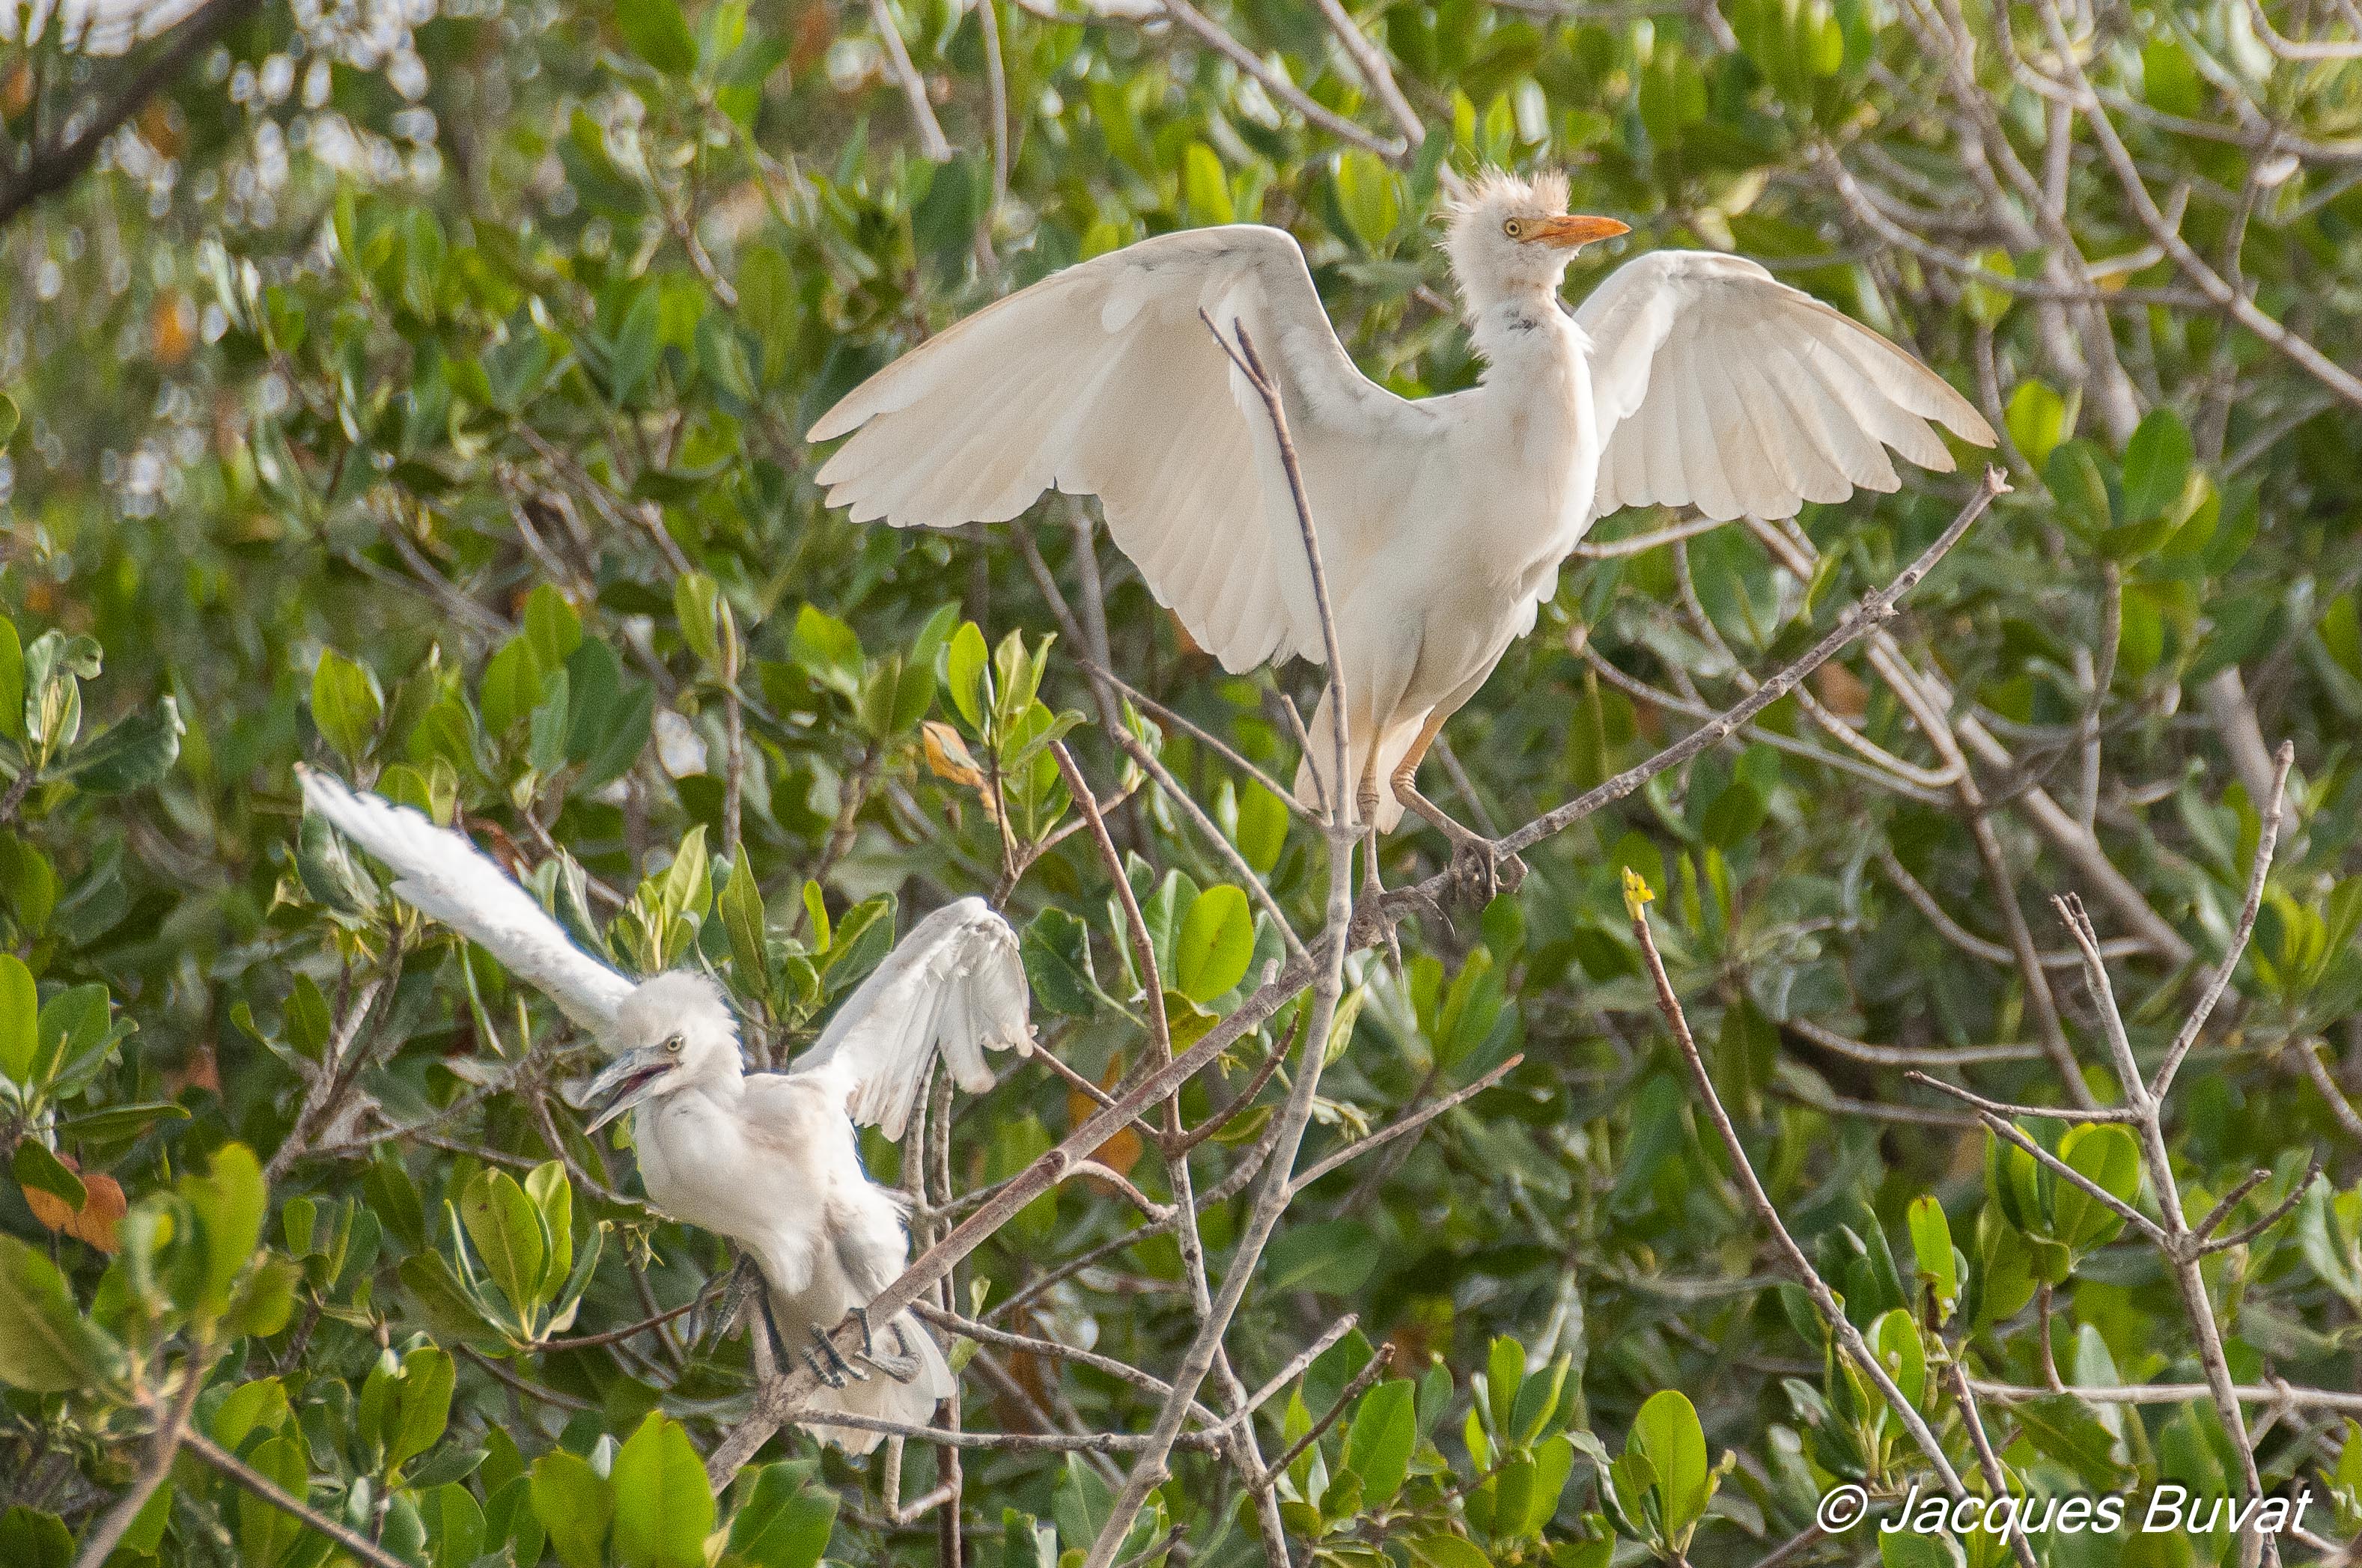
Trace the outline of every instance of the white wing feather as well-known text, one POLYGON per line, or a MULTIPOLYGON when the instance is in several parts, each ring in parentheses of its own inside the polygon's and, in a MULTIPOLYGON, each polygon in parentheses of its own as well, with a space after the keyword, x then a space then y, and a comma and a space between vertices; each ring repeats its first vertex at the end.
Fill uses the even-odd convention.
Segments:
POLYGON ((462 835, 437 827, 418 811, 371 794, 358 794, 329 776, 298 766, 306 806, 395 872, 394 894, 431 918, 443 922, 492 953, 512 974, 542 991, 578 1025, 598 1033, 607 1030, 635 983, 581 951, 531 895, 462 835))
MULTIPOLYGON (((936 527, 1014 519, 1047 489, 1100 496, 1110 532, 1161 603, 1174 609, 1197 641, 1235 673, 1290 652, 1319 662, 1323 647, 1299 527, 1264 407, 1212 336, 1200 313, 1228 332, 1242 324, 1282 396, 1299 448, 1363 441, 1381 450, 1389 416, 1409 406, 1363 377, 1336 338, 1298 246, 1285 231, 1258 225, 1228 225, 1159 236, 1065 269, 967 318, 879 371, 824 414, 808 434, 815 442, 852 434, 819 471, 831 505, 850 507, 855 521, 936 527)), ((1326 559, 1352 554, 1353 517, 1320 517, 1326 559)))
POLYGON ((920 922, 842 1006, 818 1041, 789 1069, 794 1076, 830 1074, 841 1080, 848 1112, 859 1123, 879 1126, 889 1137, 899 1140, 939 1053, 960 1088, 975 1093, 991 1088, 995 1076, 984 1059, 985 1049, 1030 1048, 1029 993, 1016 936, 1004 919, 979 898, 968 897, 939 909, 920 922))
POLYGON ((1595 516, 1632 505, 1693 506, 1711 519, 1792 517, 1804 502, 1841 500, 1857 487, 1892 492, 1900 483, 1885 447, 1933 471, 1951 471, 1954 460, 1929 421, 1978 445, 1993 445, 1995 433, 1969 400, 1902 348, 1741 257, 1672 250, 1645 256, 1619 269, 1587 298, 1574 317, 1591 341, 1594 397, 1604 436, 1595 516))

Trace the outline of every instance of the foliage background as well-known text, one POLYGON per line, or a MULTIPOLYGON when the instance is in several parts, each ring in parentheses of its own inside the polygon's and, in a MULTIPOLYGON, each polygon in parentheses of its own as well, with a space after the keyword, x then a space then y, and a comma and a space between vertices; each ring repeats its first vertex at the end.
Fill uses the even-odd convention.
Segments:
MULTIPOLYGON (((1735 246, 1908 344, 1989 406, 2015 487, 1907 607, 1745 736, 1538 849, 1523 888, 1485 911, 1403 927, 1402 974, 1357 956, 1313 1156, 1522 1059, 1493 1089, 1322 1179, 1292 1210, 1230 1342, 1249 1388, 1346 1315, 1357 1322, 1256 1418, 1267 1457, 1352 1395, 1280 1484, 1301 1552, 1333 1562, 1860 1556, 1808 1530, 1815 1497, 1842 1476, 1907 1488, 1924 1462, 1779 1285, 1652 1002, 1621 901, 1619 867, 1661 893, 1659 934, 1726 1102, 1774 1201, 1897 1365, 1959 1354, 2004 1459, 2037 1490, 2182 1480, 2222 1490, 2237 1469, 2167 1269, 2103 1214, 2014 1173, 1962 1108, 1903 1076, 1907 1065, 2014 1102, 2114 1088, 2098 1016, 2047 900, 2091 902, 2147 1060, 2231 939, 2269 786, 2268 741, 2292 741, 2290 818, 2251 948, 2165 1124, 2192 1214, 2267 1173, 2236 1225, 2293 1205, 2203 1272, 2268 1485, 2311 1478, 2321 1538, 2362 1517, 2362 71, 2346 11, 2158 5, 215 4, 125 59, 0 43, 0 1560, 71 1561, 153 1453, 146 1435, 184 1392, 194 1431, 409 1562, 926 1560, 940 1509, 894 1523, 937 1465, 914 1443, 898 1495, 878 1464, 779 1439, 716 1512, 694 1462, 744 1407, 745 1337, 719 1332, 711 1296, 727 1258, 630 1199, 628 1154, 582 1138, 557 1087, 586 1045, 480 956, 399 924, 366 872, 300 831, 292 765, 374 779, 490 843, 635 969, 695 956, 725 972, 782 1058, 915 912, 971 891, 1024 928, 1044 1038, 1083 1076, 1110 1083, 1142 1051, 1112 887, 1045 756, 997 772, 1059 713, 1101 793, 1137 784, 1075 658, 1090 655, 1283 775, 1294 765, 1273 693, 1309 696, 1304 671, 1223 677, 1054 498, 1017 531, 890 537, 827 513, 800 431, 842 390, 923 334, 1055 267, 1185 224, 1257 220, 1302 240, 1349 345, 1406 393, 1467 384, 1431 216, 1444 167, 1561 165, 1624 251, 1735 246), (1960 1312, 1938 1332, 1911 1205, 1949 1216, 1960 1312), (978 649, 1023 640, 994 667, 1001 713, 960 698, 978 649), (1628 1439, 1658 1488, 1602 1495, 1628 1439), (171 50, 187 66, 150 97, 130 70, 171 50), (667 1309, 697 1311, 635 1337, 574 1348, 667 1309), (2068 1384, 2119 1394, 2041 1398, 2047 1357, 2068 1384)), ((1572 562, 1535 631, 1451 727, 1447 799, 1507 826, 1560 804, 1732 700, 1923 546, 1968 494, 1965 479, 1812 510, 1794 537, 1738 525, 1572 562)), ((1171 1238, 1105 1181, 1075 1181, 1026 1212, 962 1269, 955 1304, 1161 1374, 1195 1325, 1171 1238)), ((1183 1023, 1229 1010, 1279 950, 1234 879, 1154 786, 1112 812, 1183 1023)), ((1123 1454, 969 1453, 966 1549, 982 1562, 1087 1545, 1123 1454)), ((341 1551, 185 1450, 116 1551, 171 1562, 309 1564, 341 1551)), ((1026 1433, 1136 1431, 1155 1401, 1136 1384, 1023 1348, 967 1363, 966 1420, 1026 1433)), ((1162 755, 1307 929, 1321 903, 1320 844, 1240 771, 1169 726, 1162 755)), ((940 1170, 959 1191, 1019 1168, 1090 1103, 1038 1067, 964 1103, 940 1170)), ((1224 1562, 1259 1554, 1233 1469, 1185 1454, 1136 1548, 1224 1562)), ((1193 1123, 1244 1087, 1261 1098, 1194 1157, 1201 1193, 1249 1157, 1286 1079, 1253 1072, 1293 1014, 1252 1033, 1182 1108, 1193 1123)), ((2229 1537, 2038 1543, 2058 1562, 2213 1560, 2229 1537)), ((1440 841, 1407 833, 1385 847, 1392 880, 1440 869, 1440 841)), ((1930 1376, 1914 1395, 1970 1465, 1958 1400, 1930 1376)), ((1166 1199, 1170 1176, 1136 1136, 1101 1157, 1166 1199)), ((1219 1277, 1246 1200, 1210 1205, 1202 1230, 1219 1277)))

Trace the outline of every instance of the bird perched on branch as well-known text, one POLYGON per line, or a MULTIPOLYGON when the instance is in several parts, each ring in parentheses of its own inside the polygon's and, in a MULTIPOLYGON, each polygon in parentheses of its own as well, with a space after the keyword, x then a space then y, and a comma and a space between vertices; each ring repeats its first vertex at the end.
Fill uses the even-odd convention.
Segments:
MULTIPOLYGON (((654 1204, 675 1219, 728 1236, 752 1255, 764 1278, 766 1321, 782 1356, 800 1353, 822 1381, 813 1407, 923 1426, 954 1387, 952 1373, 929 1332, 906 1312, 872 1329, 865 1308, 908 1264, 904 1199, 866 1178, 854 1124, 875 1125, 898 1141, 940 1055, 955 1082, 974 1093, 992 1087, 986 1050, 1031 1049, 1027 984, 1014 933, 981 899, 965 898, 922 918, 837 1012, 817 1042, 784 1073, 746 1073, 736 1019, 719 985, 703 974, 676 970, 635 983, 582 951, 527 893, 458 833, 437 828, 420 813, 301 768, 305 805, 397 873, 395 894, 491 951, 513 974, 540 989, 616 1057, 584 1096, 597 1111, 589 1131, 630 1113, 641 1178, 654 1204), (867 1350, 855 1365, 836 1354, 826 1333, 850 1313, 861 1319, 867 1350)), ((854 1453, 867 1453, 880 1431, 815 1424, 816 1434, 854 1453)))
MULTIPOLYGON (((1100 497, 1110 534, 1157 598, 1232 673, 1291 655, 1323 662, 1326 641, 1302 535, 1272 423, 1243 370, 1217 338, 1247 340, 1281 395, 1316 529, 1342 671, 1353 819, 1389 831, 1408 806, 1452 840, 1456 869, 1490 892, 1500 868, 1491 845, 1418 793, 1415 772, 1445 720, 1473 696, 1513 641, 1529 631, 1564 560, 1596 520, 1628 505, 1694 506, 1715 520, 1790 517, 1802 506, 1900 483, 1884 448, 1939 472, 1955 465, 1930 421, 1981 446, 1995 441, 1986 420, 1943 379, 1879 334, 1737 256, 1668 250, 1618 269, 1570 317, 1556 291, 1580 247, 1628 231, 1614 218, 1568 214, 1566 180, 1493 171, 1451 207, 1445 247, 1484 372, 1476 388, 1414 401, 1363 378, 1335 335, 1296 240, 1275 227, 1228 225, 1159 236, 1066 269, 934 336, 853 389, 809 431, 813 442, 850 435, 819 471, 830 500, 860 520, 933 528, 1016 518, 1047 488, 1100 497)), ((1338 797, 1326 712, 1315 717, 1296 788, 1307 799, 1338 797)))

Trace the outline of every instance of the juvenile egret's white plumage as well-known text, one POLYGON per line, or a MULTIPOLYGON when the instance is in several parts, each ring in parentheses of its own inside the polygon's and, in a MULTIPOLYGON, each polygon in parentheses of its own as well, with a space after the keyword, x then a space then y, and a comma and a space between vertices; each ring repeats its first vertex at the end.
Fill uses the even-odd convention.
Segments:
MULTIPOLYGON (((300 772, 307 806, 396 872, 395 894, 490 950, 519 978, 534 983, 616 1056, 587 1092, 602 1109, 591 1127, 630 1111, 640 1172, 651 1201, 673 1218, 727 1236, 747 1249, 764 1276, 771 1323, 788 1352, 797 1354, 891 1283, 909 1261, 903 1199, 866 1178, 854 1124, 873 1124, 898 1140, 939 1056, 961 1088, 980 1092, 994 1082, 985 1051, 1031 1046, 1027 986, 1013 932, 981 899, 966 898, 926 916, 840 1008, 818 1041, 784 1073, 746 1073, 736 1019, 721 988, 706 975, 676 970, 635 984, 580 950, 530 895, 458 833, 438 828, 420 814, 306 769, 300 772)), ((955 1385, 929 1332, 906 1313, 874 1328, 873 1375, 844 1379, 831 1359, 811 1404, 820 1409, 923 1425, 955 1385)), ((869 1452, 879 1432, 819 1425, 816 1433, 855 1453, 869 1452)))
MULTIPOLYGON (((1474 389, 1412 401, 1364 378, 1335 336, 1297 241, 1275 227, 1231 225, 1163 235, 1069 268, 935 335, 856 388, 815 423, 811 441, 850 436, 819 471, 832 503, 903 527, 1013 519, 1048 488, 1099 496, 1111 536, 1196 640, 1234 673, 1289 654, 1321 662, 1325 646, 1296 514, 1264 408, 1207 328, 1244 329, 1281 391, 1315 520, 1345 677, 1351 781, 1385 830, 1411 805, 1467 848, 1469 836, 1417 795, 1411 779, 1436 732, 1534 622, 1563 561, 1596 519, 1628 504, 1692 505, 1714 519, 1793 516, 1802 504, 1899 485, 1884 447, 1937 471, 1954 465, 1931 420, 1980 445, 1995 438, 1975 409, 1938 377, 1877 334, 1735 255, 1675 251, 1646 255, 1613 273, 1570 318, 1556 296, 1569 258, 1584 244, 1626 232, 1614 219, 1566 215, 1565 180, 1490 173, 1451 211, 1446 247, 1485 372, 1474 389)), ((1326 717, 1316 718, 1298 793, 1330 770, 1326 717)))

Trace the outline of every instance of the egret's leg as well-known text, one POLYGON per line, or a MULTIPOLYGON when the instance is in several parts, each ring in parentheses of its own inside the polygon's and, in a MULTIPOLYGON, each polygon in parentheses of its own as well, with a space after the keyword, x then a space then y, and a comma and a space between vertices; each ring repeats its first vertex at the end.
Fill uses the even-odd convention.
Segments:
POLYGON ((863 1331, 863 1344, 859 1358, 863 1363, 901 1384, 910 1384, 915 1380, 922 1367, 920 1358, 911 1353, 899 1322, 889 1323, 899 1349, 892 1354, 879 1350, 875 1342, 866 1305, 856 1305, 849 1310, 863 1331))
POLYGON ((1429 718, 1390 780, 1397 799, 1443 833, 1452 845, 1452 875, 1479 903, 1487 903, 1501 891, 1513 891, 1522 882, 1526 867, 1513 855, 1502 856, 1495 841, 1463 826, 1418 792, 1415 784, 1416 772, 1450 714, 1440 707, 1429 718))
POLYGON ((1374 746, 1357 787, 1356 806, 1359 821, 1365 826, 1362 844, 1363 864, 1363 898, 1353 924, 1357 942, 1374 938, 1384 944, 1391 968, 1399 976, 1402 967, 1399 948, 1392 923, 1385 918, 1383 902, 1385 892, 1378 867, 1379 832, 1376 824, 1379 804, 1376 750, 1374 746))
POLYGON ((767 1335, 771 1345, 774 1365, 782 1374, 792 1365, 790 1348, 774 1316, 767 1288, 758 1280, 753 1288, 754 1298, 759 1310, 763 1330, 767 1335))
POLYGON ((1384 894, 1377 861, 1378 834, 1375 825, 1379 806, 1376 757, 1374 747, 1357 787, 1356 805, 1358 818, 1363 826, 1363 893, 1374 900, 1384 894))

